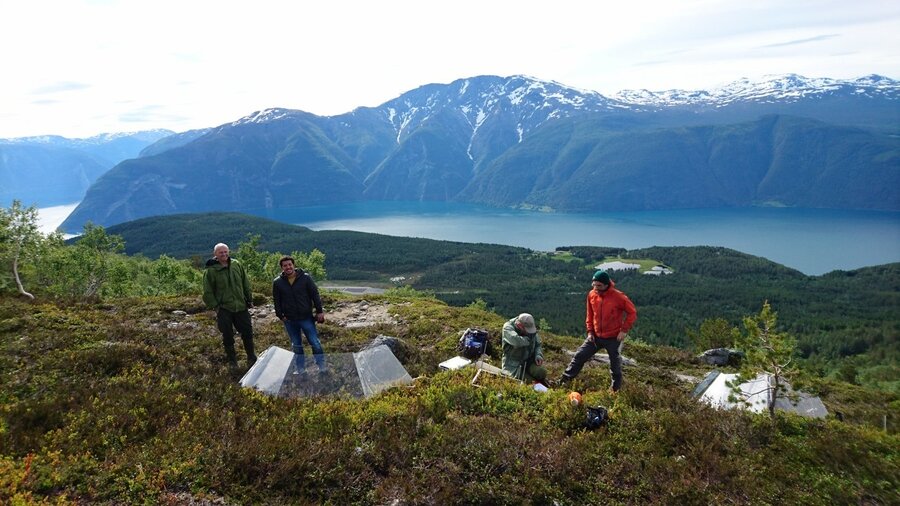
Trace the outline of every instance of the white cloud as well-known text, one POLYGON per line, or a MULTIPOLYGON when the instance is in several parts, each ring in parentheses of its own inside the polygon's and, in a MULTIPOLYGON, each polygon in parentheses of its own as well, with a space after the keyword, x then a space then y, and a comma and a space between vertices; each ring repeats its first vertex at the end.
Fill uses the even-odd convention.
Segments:
POLYGON ((288 107, 325 115, 344 113, 358 106, 375 106, 421 85, 484 74, 525 74, 607 94, 628 88, 668 89, 707 87, 745 77, 792 72, 814 77, 848 78, 873 73, 900 76, 900 2, 820 0, 736 2, 724 0, 654 0, 628 3, 461 0, 443 3, 404 0, 387 2, 337 0, 325 2, 207 0, 139 2, 124 0, 34 0, 0 4, 4 77, 0 82, 0 137, 51 134, 81 137, 109 131, 167 128, 178 131, 218 125, 267 107, 288 107))

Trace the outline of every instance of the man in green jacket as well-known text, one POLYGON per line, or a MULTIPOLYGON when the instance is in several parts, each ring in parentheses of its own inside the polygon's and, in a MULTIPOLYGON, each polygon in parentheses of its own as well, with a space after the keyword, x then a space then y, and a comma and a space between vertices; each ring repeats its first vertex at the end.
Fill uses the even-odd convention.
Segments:
POLYGON ((506 322, 502 329, 502 346, 503 350, 502 369, 512 376, 527 383, 538 382, 542 383, 546 380, 547 371, 543 364, 544 359, 540 340, 533 316, 527 313, 523 313, 518 316, 506 322))
POLYGON ((252 321, 248 310, 252 305, 252 294, 249 279, 243 267, 237 260, 230 258, 228 245, 219 242, 214 248, 214 258, 207 261, 203 281, 203 300, 207 307, 216 311, 218 328, 221 334, 228 364, 236 368, 237 363, 234 345, 234 329, 240 333, 247 356, 248 367, 253 365, 257 359, 254 349, 252 321))

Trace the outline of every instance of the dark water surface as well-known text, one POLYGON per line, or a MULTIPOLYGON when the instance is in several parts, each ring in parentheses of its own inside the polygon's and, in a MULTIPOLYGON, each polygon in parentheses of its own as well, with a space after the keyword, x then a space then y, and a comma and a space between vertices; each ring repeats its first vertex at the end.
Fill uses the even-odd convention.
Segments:
POLYGON ((466 204, 434 202, 365 202, 361 203, 301 208, 254 214, 319 230, 352 230, 398 236, 418 237, 465 242, 505 244, 539 250, 552 250, 559 246, 584 245, 621 247, 630 249, 654 246, 689 246, 698 245, 721 246, 766 258, 813 276, 839 269, 847 270, 900 261, 900 212, 773 208, 708 209, 626 212, 595 214, 548 213, 493 208, 466 204))

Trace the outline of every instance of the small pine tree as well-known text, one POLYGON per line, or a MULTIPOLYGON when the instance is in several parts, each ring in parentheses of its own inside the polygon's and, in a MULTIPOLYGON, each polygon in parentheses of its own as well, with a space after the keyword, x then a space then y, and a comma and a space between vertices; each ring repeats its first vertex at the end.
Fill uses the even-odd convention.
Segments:
POLYGON ((739 385, 755 378, 760 374, 768 374, 769 380, 763 391, 750 393, 749 395, 765 393, 768 399, 767 406, 771 418, 775 416, 775 402, 778 397, 787 395, 787 380, 794 369, 793 356, 796 346, 796 339, 790 335, 776 331, 777 313, 772 310, 769 304, 766 300, 759 315, 744 317, 743 322, 745 331, 738 334, 734 345, 745 354, 738 377, 728 385, 732 388, 733 397, 740 401, 746 399, 747 394, 742 393, 739 385))
POLYGON ((687 330, 688 337, 694 349, 699 352, 711 349, 720 348, 729 348, 733 346, 735 341, 741 332, 738 329, 732 326, 724 318, 717 318, 713 319, 708 319, 703 321, 698 331, 691 329, 687 330))
POLYGON ((478 297, 466 306, 470 308, 479 309, 484 311, 488 311, 488 306, 486 301, 480 297, 478 297))
POLYGON ((544 318, 540 318, 539 322, 538 323, 538 328, 542 331, 548 332, 552 332, 553 329, 549 322, 549 321, 544 318))

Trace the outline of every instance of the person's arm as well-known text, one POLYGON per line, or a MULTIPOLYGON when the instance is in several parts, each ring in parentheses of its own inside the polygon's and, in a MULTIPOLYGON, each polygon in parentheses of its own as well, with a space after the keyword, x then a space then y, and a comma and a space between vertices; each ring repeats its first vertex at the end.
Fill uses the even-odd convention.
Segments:
POLYGON ((316 282, 312 280, 312 276, 308 274, 306 276, 309 281, 309 298, 313 303, 316 309, 316 319, 319 319, 319 315, 322 315, 322 319, 325 320, 325 311, 322 307, 322 297, 319 296, 319 288, 316 284, 316 282))
POLYGON ((272 285, 272 294, 276 317, 283 321, 285 318, 282 307, 282 299, 280 291, 278 288, 278 281, 276 278, 272 285))
POLYGON ((248 275, 247 274, 242 264, 241 267, 241 273, 244 295, 247 308, 252 307, 253 298, 252 294, 252 290, 248 275))
POLYGON ((209 309, 217 309, 218 305, 218 302, 215 295, 215 288, 213 278, 209 269, 208 268, 203 277, 203 301, 209 309))
POLYGON ((591 338, 595 337, 593 326, 594 315, 593 308, 591 302, 591 294, 589 291, 586 297, 586 313, 585 324, 587 337, 591 338))
POLYGON ((632 302, 627 296, 623 294, 623 311, 625 314, 625 319, 616 340, 622 341, 630 330, 636 320, 637 316, 636 308, 632 302))
POLYGON ((511 346, 516 347, 523 347, 530 346, 531 340, 526 336, 520 336, 513 325, 508 324, 504 324, 502 331, 502 340, 511 346))
POLYGON ((317 323, 323 323, 325 320, 322 302, 320 296, 317 286, 310 276, 307 273, 308 281, 308 290, 309 296, 315 308, 315 316, 317 323))
POLYGON ((544 358, 542 350, 542 344, 539 333, 535 333, 535 361, 536 365, 540 366, 543 364, 544 358))

